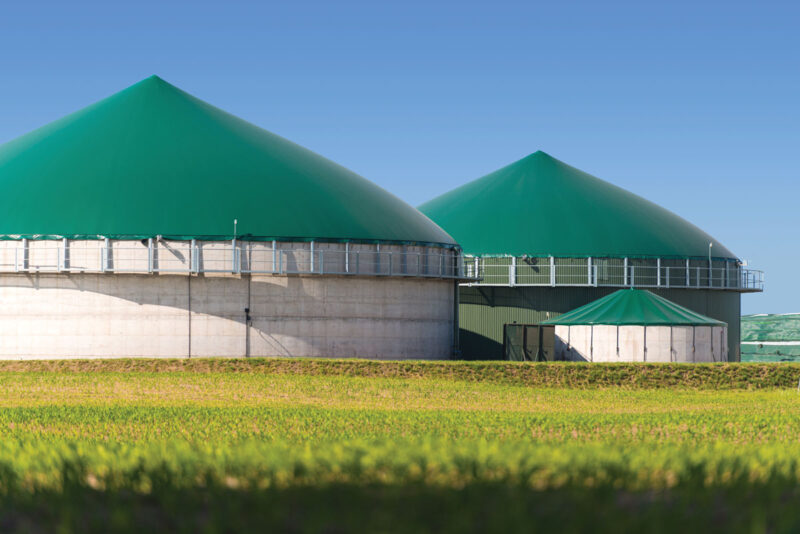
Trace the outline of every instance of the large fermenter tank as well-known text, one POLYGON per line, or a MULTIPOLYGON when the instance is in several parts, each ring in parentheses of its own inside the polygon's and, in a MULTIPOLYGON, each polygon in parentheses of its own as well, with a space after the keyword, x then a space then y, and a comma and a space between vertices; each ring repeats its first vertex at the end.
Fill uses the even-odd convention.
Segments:
POLYGON ((424 215, 367 180, 318 155, 203 102, 154 76, 110 97, 0 147, 0 358, 255 356, 292 356, 441 359, 451 357, 455 344, 456 285, 461 276, 460 251, 454 240, 424 215))
POLYGON ((543 152, 536 152, 495 172, 461 186, 420 206, 420 210, 455 238, 464 250, 467 274, 481 279, 460 285, 460 306, 461 350, 467 359, 502 358, 504 324, 539 324, 617 291, 621 288, 645 288, 684 307, 727 324, 728 361, 739 361, 740 303, 741 293, 763 290, 763 273, 746 268, 737 256, 705 232, 675 214, 647 200, 568 165, 543 152))

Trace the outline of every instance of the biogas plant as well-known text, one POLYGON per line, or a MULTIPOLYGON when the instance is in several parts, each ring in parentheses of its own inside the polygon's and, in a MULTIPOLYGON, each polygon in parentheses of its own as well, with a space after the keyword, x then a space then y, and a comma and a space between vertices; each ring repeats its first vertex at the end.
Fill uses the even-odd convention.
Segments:
POLYGON ((418 211, 363 178, 303 148, 203 102, 154 76, 110 97, 0 147, 0 309, 0 358, 259 356, 301 356, 444 359, 452 356, 457 337, 456 300, 461 268, 460 249, 452 238, 418 211))
POLYGON ((153 76, 110 97, 0 147, 0 358, 25 358, 270 356, 399 359, 492 359, 616 361, 739 361, 740 294, 763 289, 763 276, 702 230, 655 204, 538 152, 426 203, 417 210, 363 178, 299 146, 212 106, 153 76))

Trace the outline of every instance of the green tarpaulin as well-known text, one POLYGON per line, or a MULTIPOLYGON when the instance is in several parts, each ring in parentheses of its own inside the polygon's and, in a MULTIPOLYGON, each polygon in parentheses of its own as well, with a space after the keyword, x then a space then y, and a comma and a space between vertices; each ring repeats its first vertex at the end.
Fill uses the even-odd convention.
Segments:
POLYGON ((0 239, 60 237, 138 239, 160 235, 172 239, 232 239, 234 231, 234 219, 238 219, 237 236, 250 239, 315 240, 420 243, 455 246, 454 240, 417 210, 358 175, 310 151, 199 100, 154 76, 99 102, 0 147, 0 239))
POLYGON ((704 231, 671 212, 643 198, 572 167, 542 152, 536 152, 514 163, 421 205, 419 209, 456 239, 466 253, 477 256, 594 257, 617 257, 708 258, 710 242, 712 258, 736 259, 735 255, 704 231))
POLYGON ((544 322, 541 324, 562 325, 618 325, 665 326, 669 325, 680 326, 727 326, 724 322, 713 319, 692 311, 646 290, 623 289, 558 317, 544 322))

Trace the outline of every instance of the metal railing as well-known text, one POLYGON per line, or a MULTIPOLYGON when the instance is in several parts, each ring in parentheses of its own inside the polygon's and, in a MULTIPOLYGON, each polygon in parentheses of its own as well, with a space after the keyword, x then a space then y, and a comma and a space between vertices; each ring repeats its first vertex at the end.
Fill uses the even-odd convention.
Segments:
POLYGON ((486 258, 464 257, 465 277, 478 280, 466 282, 466 285, 501 286, 554 286, 611 287, 674 288, 726 289, 747 292, 764 290, 764 273, 758 270, 748 269, 732 261, 713 261, 711 265, 701 265, 699 260, 649 260, 655 265, 637 264, 628 259, 585 258, 579 259, 506 257, 498 258, 486 258), (661 265, 669 262, 673 265, 661 265))
POLYGON ((134 241, 113 241, 88 242, 95 246, 84 246, 87 242, 53 241, 30 242, 25 240, 0 248, 0 272, 59 272, 138 273, 197 273, 351 275, 447 278, 464 279, 463 258, 456 250, 425 248, 424 252, 406 251, 399 246, 383 247, 377 245, 373 251, 360 249, 353 250, 346 243, 343 250, 323 249, 311 242, 310 246, 286 247, 287 243, 273 242, 269 244, 238 241, 226 242, 168 242, 151 239, 141 243, 134 241))

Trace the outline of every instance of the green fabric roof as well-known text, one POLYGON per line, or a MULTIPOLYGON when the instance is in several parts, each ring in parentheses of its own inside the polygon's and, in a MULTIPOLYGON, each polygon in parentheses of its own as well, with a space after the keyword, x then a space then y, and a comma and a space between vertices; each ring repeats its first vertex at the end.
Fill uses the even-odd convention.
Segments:
POLYGON ((358 175, 314 153, 199 100, 154 75, 110 97, 0 147, 0 236, 7 238, 49 236, 136 239, 158 235, 174 239, 232 239, 234 219, 238 219, 238 236, 248 238, 417 243, 455 245, 455 241, 416 209, 358 175))
POLYGON ((510 255, 514 256, 603 257, 707 258, 711 242, 713 257, 736 259, 735 255, 706 233, 682 218, 647 200, 563 163, 543 152, 539 151, 483 177, 464 185, 421 205, 419 209, 437 223, 458 241, 465 253, 478 256, 510 255))
POLYGON ((571 311, 556 318, 545 321, 541 324, 560 325, 631 325, 654 326, 660 325, 705 326, 726 326, 726 323, 702 315, 646 290, 622 289, 595 301, 571 311))

